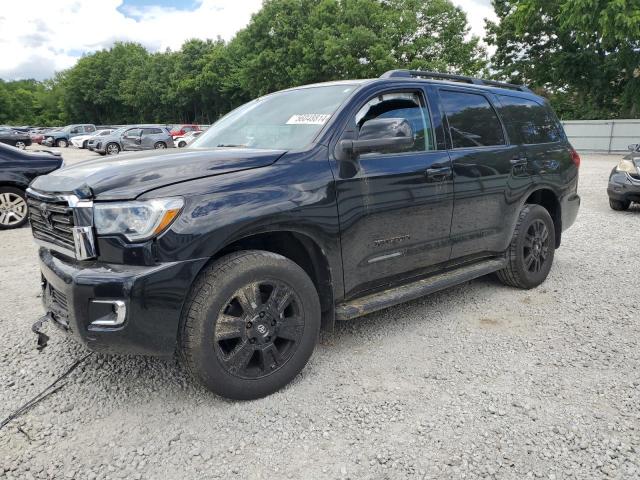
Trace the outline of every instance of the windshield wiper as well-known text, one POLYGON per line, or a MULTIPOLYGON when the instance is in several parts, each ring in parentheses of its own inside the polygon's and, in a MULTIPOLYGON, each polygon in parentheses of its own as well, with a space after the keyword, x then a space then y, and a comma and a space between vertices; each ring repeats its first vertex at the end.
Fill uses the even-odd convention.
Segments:
POLYGON ((233 144, 218 144, 217 147, 237 148, 243 148, 247 147, 247 145, 233 144))

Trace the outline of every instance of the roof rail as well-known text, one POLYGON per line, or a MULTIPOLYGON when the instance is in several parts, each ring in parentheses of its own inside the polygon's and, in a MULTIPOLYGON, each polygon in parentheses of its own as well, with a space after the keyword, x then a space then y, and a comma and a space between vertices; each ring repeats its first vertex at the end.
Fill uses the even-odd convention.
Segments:
POLYGON ((525 86, 491 80, 487 80, 483 79, 460 75, 426 71, 397 69, 389 71, 381 75, 380 78, 415 78, 419 77, 424 78, 429 78, 439 80, 445 80, 461 82, 477 85, 491 86, 516 90, 526 92, 531 92, 531 90, 525 86))

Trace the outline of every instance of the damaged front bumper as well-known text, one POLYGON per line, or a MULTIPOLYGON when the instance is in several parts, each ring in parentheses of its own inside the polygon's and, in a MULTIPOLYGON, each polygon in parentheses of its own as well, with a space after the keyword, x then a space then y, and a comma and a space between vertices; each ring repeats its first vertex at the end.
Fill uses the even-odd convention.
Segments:
POLYGON ((44 248, 40 248, 39 257, 42 276, 42 299, 47 314, 41 320, 49 320, 93 350, 117 353, 157 355, 171 355, 175 350, 182 307, 193 281, 207 259, 165 263, 152 266, 136 266, 95 262, 79 262, 67 259, 44 248))

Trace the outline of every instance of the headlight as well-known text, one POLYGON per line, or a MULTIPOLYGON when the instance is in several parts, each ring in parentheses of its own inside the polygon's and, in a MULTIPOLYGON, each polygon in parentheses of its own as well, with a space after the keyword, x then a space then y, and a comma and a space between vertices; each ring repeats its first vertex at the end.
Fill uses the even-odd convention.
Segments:
POLYGON ((626 159, 622 159, 617 166, 616 169, 619 172, 624 172, 632 174, 638 174, 638 171, 633 161, 631 160, 626 159))
POLYGON ((155 199, 147 201, 140 201, 105 203, 94 203, 94 224, 98 235, 124 235, 130 242, 143 241, 158 235, 167 229, 178 215, 184 204, 182 198, 169 198, 165 199, 155 199))

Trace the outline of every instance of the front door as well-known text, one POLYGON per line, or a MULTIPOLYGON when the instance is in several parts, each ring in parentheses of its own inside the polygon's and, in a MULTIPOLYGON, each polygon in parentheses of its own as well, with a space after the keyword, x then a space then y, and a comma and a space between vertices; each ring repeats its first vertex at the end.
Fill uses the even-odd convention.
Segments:
POLYGON ((340 160, 333 163, 336 181, 344 270, 345 293, 348 298, 364 291, 382 287, 392 281, 417 274, 423 269, 448 260, 450 253, 449 237, 453 202, 453 187, 450 161, 446 150, 436 150, 436 134, 424 92, 420 87, 375 93, 354 106, 352 115, 341 137, 357 139, 364 123, 375 118, 404 119, 411 125, 414 135, 414 143, 410 146, 371 152, 345 161, 340 160))
POLYGON ((123 149, 128 151, 133 150, 141 150, 141 136, 142 128, 133 128, 124 132, 124 134, 121 141, 123 149))
POLYGON ((520 201, 531 181, 524 165, 525 160, 520 145, 511 145, 505 129, 490 100, 492 96, 476 90, 442 86, 439 91, 441 105, 448 124, 450 155, 454 172, 454 206, 451 230, 452 249, 451 258, 456 259, 469 256, 486 255, 503 252, 509 244, 520 206, 520 201))

